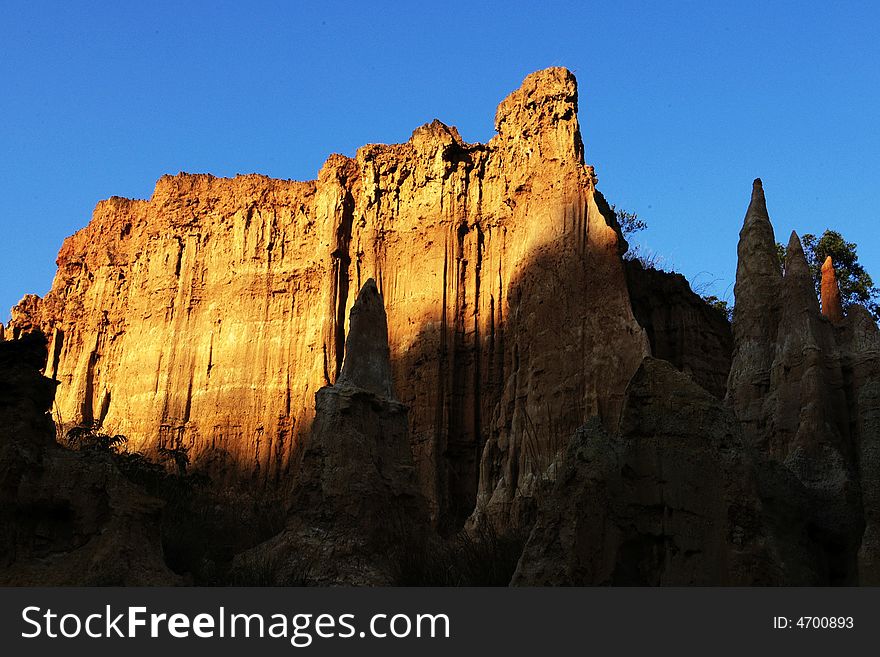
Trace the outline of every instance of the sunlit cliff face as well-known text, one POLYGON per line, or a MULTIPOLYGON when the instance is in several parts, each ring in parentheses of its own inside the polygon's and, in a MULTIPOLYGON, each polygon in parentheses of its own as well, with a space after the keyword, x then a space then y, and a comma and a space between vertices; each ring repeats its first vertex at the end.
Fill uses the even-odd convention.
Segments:
POLYGON ((52 291, 24 315, 51 336, 47 374, 60 380, 55 411, 58 422, 100 421, 110 432, 127 434, 132 450, 180 444, 221 479, 275 484, 286 479, 313 418, 315 392, 336 380, 342 363, 348 313, 363 282, 374 277, 385 301, 396 397, 409 406, 410 440, 421 483, 435 520, 459 525, 474 508, 490 516, 515 516, 566 437, 592 414, 614 423, 626 383, 647 351, 646 339, 631 314, 610 212, 596 190, 592 168, 584 164, 574 76, 563 68, 532 73, 497 109, 495 137, 487 144, 467 144, 454 129, 436 121, 417 129, 406 144, 364 146, 354 158, 331 155, 313 182, 281 181, 255 175, 227 179, 185 174, 161 178, 149 202, 115 198, 99 203, 90 224, 64 242, 52 291))

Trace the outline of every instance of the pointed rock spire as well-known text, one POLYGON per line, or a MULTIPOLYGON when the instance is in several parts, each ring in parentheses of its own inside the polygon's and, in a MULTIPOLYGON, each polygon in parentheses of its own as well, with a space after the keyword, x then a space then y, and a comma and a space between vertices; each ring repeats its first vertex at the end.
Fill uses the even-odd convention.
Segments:
POLYGON ((391 375, 390 356, 387 332, 387 320, 382 296, 377 287, 375 280, 371 278, 367 280, 361 289, 350 313, 350 325, 345 344, 345 351, 342 369, 336 385, 357 387, 387 398, 394 398, 391 375))
POLYGON ((779 292, 782 276, 778 258, 774 232, 768 214, 761 179, 757 178, 753 183, 751 199, 740 233, 735 291, 734 333, 741 338, 773 339, 779 312, 779 292))
POLYGON ((792 231, 787 248, 784 269, 783 294, 785 306, 783 313, 807 311, 818 315, 819 309, 812 277, 801 242, 796 232, 792 231))
POLYGON ((770 384, 770 372, 774 355, 774 343, 777 334, 781 309, 782 272, 778 257, 774 232, 768 215, 761 179, 756 179, 753 184, 751 199, 746 213, 737 248, 738 260, 734 292, 736 301, 733 318, 734 352, 728 383, 727 396, 740 420, 747 425, 746 435, 754 438, 761 435, 763 397, 770 384))
POLYGON ((764 193, 762 181, 759 177, 753 181, 753 188, 749 207, 746 216, 746 223, 749 219, 758 220, 763 219, 769 222, 769 217, 766 205, 766 201, 764 193))
POLYGON ((844 316, 841 302, 839 286, 836 277, 836 275, 831 256, 827 256, 821 271, 822 275, 821 284, 821 299, 822 297, 821 310, 822 314, 835 323, 843 320, 844 316))

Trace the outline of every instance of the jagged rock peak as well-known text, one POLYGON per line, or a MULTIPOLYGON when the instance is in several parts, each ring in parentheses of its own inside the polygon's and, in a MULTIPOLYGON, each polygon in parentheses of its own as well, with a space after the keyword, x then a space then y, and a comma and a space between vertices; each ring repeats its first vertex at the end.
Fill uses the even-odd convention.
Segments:
POLYGON ((766 201, 764 193, 762 179, 756 178, 753 182, 753 186, 749 210, 747 213, 747 219, 751 216, 755 219, 765 219, 769 221, 768 212, 766 206, 766 201))
POLYGON ((432 122, 423 125, 415 129, 410 138, 410 143, 415 143, 421 140, 428 139, 444 142, 454 142, 460 145, 465 143, 455 126, 448 126, 438 119, 435 118, 432 122))
POLYGON ((13 339, 25 334, 38 330, 41 325, 41 310, 42 300, 39 296, 32 294, 26 294, 17 305, 11 309, 10 336, 13 339))
POLYGON ((774 342, 778 331, 781 313, 782 269, 779 262, 774 232, 768 215, 761 179, 756 179, 753 184, 752 194, 740 234, 737 249, 738 259, 734 292, 736 301, 733 316, 734 352, 727 389, 727 397, 739 419, 747 425, 746 435, 751 439, 763 434, 758 426, 763 420, 763 400, 769 381, 775 351, 774 342))
POLYGON ((818 313, 819 309, 812 278, 801 241, 795 231, 792 231, 786 252, 784 267, 784 285, 787 304, 796 304, 799 309, 818 313))
POLYGON ((529 74, 519 88, 507 96, 498 106, 495 119, 495 127, 498 133, 497 139, 530 142, 537 147, 538 154, 547 159, 567 159, 574 156, 581 165, 584 161, 584 150, 578 122, 578 95, 577 82, 573 73, 564 67, 552 67, 529 74))
MULTIPOLYGON (((761 179, 757 177, 753 182, 752 193, 740 234, 739 250, 742 251, 744 239, 750 246, 759 248, 761 253, 764 257, 771 252, 776 255, 776 244, 774 232, 767 208, 765 196, 761 179)), ((774 256, 773 267, 766 267, 768 271, 779 272, 778 260, 774 256)), ((761 262, 765 265, 770 264, 761 262)))
POLYGON ((753 183, 751 199, 743 222, 738 245, 738 262, 735 289, 734 331, 741 336, 750 335, 756 337, 771 338, 775 333, 775 323, 778 317, 778 290, 783 275, 779 265, 774 231, 769 218, 761 178, 756 178, 753 183))
POLYGON ((357 387, 387 398, 394 398, 391 375, 390 358, 387 330, 387 322, 383 299, 374 279, 370 278, 364 283, 350 312, 350 328, 346 339, 343 366, 336 385, 357 387))
POLYGON ((805 273, 809 276, 809 269, 800 239, 796 232, 792 230, 787 247, 785 262, 785 275, 787 276, 792 273, 799 275, 805 273))
POLYGON ((839 285, 836 279, 836 274, 831 256, 827 256, 823 264, 821 271, 822 275, 821 284, 821 313, 833 322, 838 322, 842 321, 844 317, 840 295, 839 285))

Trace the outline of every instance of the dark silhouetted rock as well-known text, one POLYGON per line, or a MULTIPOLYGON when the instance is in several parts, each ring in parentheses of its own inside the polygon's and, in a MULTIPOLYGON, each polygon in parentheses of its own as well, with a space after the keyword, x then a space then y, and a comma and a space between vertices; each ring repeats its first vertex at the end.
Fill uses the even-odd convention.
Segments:
POLYGON ((858 555, 858 584, 865 586, 880 586, 880 382, 874 380, 861 388, 858 401, 861 412, 859 418, 859 469, 865 525, 858 555))
POLYGON ((775 351, 774 344, 779 322, 782 275, 779 263, 774 232, 768 215, 761 179, 755 179, 751 199, 740 233, 733 319, 734 349, 726 396, 735 410, 739 420, 746 425, 746 436, 763 434, 764 400, 770 386, 770 372, 775 351))
POLYGON ((647 357, 629 384, 618 436, 609 436, 595 421, 575 433, 553 489, 541 510, 512 582, 521 585, 725 585, 781 584, 787 581, 785 565, 778 561, 774 540, 764 518, 752 462, 741 438, 738 423, 718 400, 666 362, 647 357))
POLYGON ((107 454, 72 452, 55 444, 55 428, 49 413, 57 383, 38 374, 46 359, 46 339, 35 331, 15 340, 0 343, 0 584, 36 586, 75 585, 168 585, 180 581, 164 565, 159 533, 160 502, 148 496, 121 475, 107 454))
POLYGON ((668 361, 718 398, 724 398, 731 364, 733 341, 730 323, 722 311, 711 306, 691 290, 689 283, 682 275, 644 267, 636 260, 627 260, 625 264, 626 280, 635 318, 645 330, 649 340, 652 356, 668 361))
POLYGON ((236 567, 240 572, 269 567, 274 583, 301 583, 327 585, 377 585, 394 583, 393 553, 411 534, 428 531, 429 523, 426 506, 420 495, 409 444, 407 408, 392 397, 385 315, 382 298, 372 279, 363 286, 352 309, 342 372, 336 384, 322 388, 316 395, 315 421, 306 445, 291 504, 288 528, 281 534, 237 558, 236 567))
POLYGON ((862 305, 850 305, 843 320, 837 324, 835 333, 840 351, 854 442, 857 447, 859 482, 865 527, 858 553, 859 583, 863 585, 880 585, 880 530, 878 526, 878 511, 880 507, 880 461, 878 454, 880 442, 880 383, 880 331, 872 315, 862 305))
POLYGON ((798 237, 793 232, 788 246, 782 290, 782 311, 776 340, 770 390, 766 398, 765 434, 756 438, 756 443, 765 446, 770 457, 786 465, 811 493, 813 511, 810 518, 818 542, 825 546, 829 581, 839 583, 855 582, 855 557, 862 528, 861 506, 858 494, 856 463, 843 371, 831 324, 820 315, 814 284, 798 237))
POLYGON ((374 279, 368 279, 362 288, 350 313, 350 327, 345 346, 345 357, 337 385, 341 387, 356 387, 390 399, 394 398, 392 383, 387 332, 387 322, 382 299, 374 279))
POLYGON ((806 520, 815 545, 823 555, 818 570, 823 581, 840 584, 857 582, 856 558, 864 524, 864 514, 859 493, 856 405, 859 383, 869 375, 871 368, 857 365, 849 347, 842 344, 871 332, 865 327, 856 328, 857 318, 835 331, 831 322, 821 315, 813 281, 799 238, 793 232, 787 247, 783 278, 779 278, 773 237, 760 186, 756 184, 740 239, 736 289, 737 301, 734 316, 734 358, 726 396, 743 428, 746 441, 793 473, 803 485, 809 502, 806 520))

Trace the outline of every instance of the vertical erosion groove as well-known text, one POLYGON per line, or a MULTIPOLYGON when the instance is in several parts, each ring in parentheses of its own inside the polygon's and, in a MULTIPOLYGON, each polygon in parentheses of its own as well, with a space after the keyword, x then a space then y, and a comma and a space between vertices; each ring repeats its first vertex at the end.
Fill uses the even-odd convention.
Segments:
POLYGON ((447 478, 446 494, 449 508, 448 521, 458 523, 463 503, 462 477, 469 455, 469 437, 471 425, 468 421, 466 403, 468 397, 470 381, 467 374, 471 363, 471 348, 466 331, 468 263, 466 249, 466 239, 469 233, 469 227, 466 219, 462 219, 457 226, 455 248, 454 313, 452 327, 453 347, 451 357, 451 387, 447 412, 446 464, 447 478))
POLYGON ((478 221, 475 225, 477 237, 476 252, 476 260, 474 268, 474 317, 473 321, 474 331, 474 361, 473 384, 474 395, 473 406, 474 410, 473 459, 468 475, 469 486, 473 482, 473 492, 469 489, 468 494, 474 496, 474 500, 466 500, 466 502, 475 502, 476 488, 476 479, 480 457, 483 445, 482 432, 482 411, 481 413, 483 383, 482 378, 482 348, 480 324, 481 318, 481 274, 484 243, 484 235, 478 221))
POLYGON ((349 250, 351 241, 354 210, 354 199, 350 191, 345 189, 341 205, 341 214, 335 237, 335 247, 332 253, 332 274, 334 278, 334 283, 332 287, 333 321, 332 337, 333 341, 333 372, 331 381, 325 359, 325 377, 329 383, 335 382, 341 370, 344 355, 345 341, 345 322, 347 302, 350 282, 349 277, 349 268, 351 261, 349 250))
MULTIPOLYGON (((433 465, 434 469, 434 490, 435 498, 441 506, 444 498, 443 494, 445 469, 445 452, 443 422, 446 394, 446 383, 448 374, 447 315, 449 267, 449 237, 447 232, 446 240, 444 247, 441 311, 437 358, 438 362, 434 425, 433 465)), ((444 513, 441 507, 440 514, 444 513)))
POLYGON ((95 346, 89 355, 85 374, 84 391, 81 407, 81 420, 84 425, 91 425, 94 421, 94 386, 95 368, 99 357, 98 352, 98 339, 96 339, 95 346))
POLYGON ((60 329, 56 328, 53 334, 51 362, 49 371, 46 374, 48 378, 55 379, 59 368, 60 359, 64 343, 64 332, 60 329))

